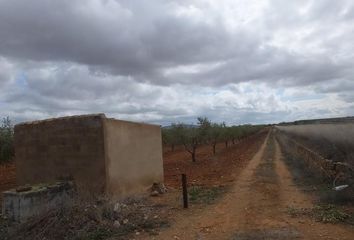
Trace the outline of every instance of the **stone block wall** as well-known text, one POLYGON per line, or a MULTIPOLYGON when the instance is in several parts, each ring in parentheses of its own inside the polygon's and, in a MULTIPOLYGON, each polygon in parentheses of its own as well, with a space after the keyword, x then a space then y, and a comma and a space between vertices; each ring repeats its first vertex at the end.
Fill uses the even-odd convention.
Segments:
POLYGON ((95 114, 51 119, 19 124, 15 126, 15 155, 18 185, 54 182, 58 180, 74 180, 80 192, 94 195, 99 194, 108 194, 120 196, 140 191, 154 182, 163 182, 163 174, 161 134, 160 126, 122 121, 106 118, 104 114, 95 114))
POLYGON ((74 177, 80 189, 87 188, 91 191, 96 192, 100 192, 104 191, 105 185, 104 143, 103 130, 103 115, 87 115, 82 116, 58 118, 35 122, 20 124, 15 126, 15 154, 17 174, 17 185, 29 184, 33 184, 64 179, 70 179, 74 177), (95 176, 93 181, 92 176, 95 176))

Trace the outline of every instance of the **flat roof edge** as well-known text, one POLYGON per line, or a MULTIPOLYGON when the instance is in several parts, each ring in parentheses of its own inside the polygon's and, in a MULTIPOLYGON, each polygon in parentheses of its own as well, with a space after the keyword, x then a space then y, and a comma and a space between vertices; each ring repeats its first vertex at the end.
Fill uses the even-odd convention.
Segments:
POLYGON ((29 125, 41 124, 42 123, 54 121, 59 120, 73 119, 86 118, 99 117, 103 119, 106 119, 106 117, 104 113, 99 113, 95 114, 91 114, 77 115, 66 116, 54 118, 45 119, 41 120, 37 120, 33 121, 24 122, 16 124, 16 126, 29 125))
POLYGON ((162 126, 158 124, 154 124, 142 122, 131 121, 118 119, 112 118, 107 118, 104 120, 113 121, 128 123, 132 124, 145 125, 157 127, 161 127, 162 126))

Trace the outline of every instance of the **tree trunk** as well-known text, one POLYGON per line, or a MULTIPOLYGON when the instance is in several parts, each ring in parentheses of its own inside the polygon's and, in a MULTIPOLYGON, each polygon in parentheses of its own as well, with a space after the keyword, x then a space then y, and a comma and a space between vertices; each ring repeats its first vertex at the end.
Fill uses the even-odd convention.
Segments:
POLYGON ((213 147, 213 155, 217 154, 216 153, 216 144, 214 142, 213 147))
POLYGON ((171 146, 171 151, 174 152, 175 146, 173 143, 171 146))
POLYGON ((196 153, 195 155, 195 150, 193 150, 191 154, 192 156, 192 162, 196 162, 196 155, 195 157, 196 153))
POLYGON ((228 145, 228 141, 225 141, 225 146, 227 149, 228 145))

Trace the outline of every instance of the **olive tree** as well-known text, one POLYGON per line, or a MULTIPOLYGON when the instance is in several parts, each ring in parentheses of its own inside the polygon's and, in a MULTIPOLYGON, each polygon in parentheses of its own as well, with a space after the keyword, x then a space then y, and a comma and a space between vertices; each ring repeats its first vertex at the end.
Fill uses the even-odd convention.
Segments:
POLYGON ((163 128, 162 131, 162 140, 164 145, 166 146, 170 146, 172 152, 176 148, 174 147, 181 144, 180 139, 180 138, 178 135, 178 129, 176 124, 172 124, 170 128, 163 128))
POLYGON ((222 123, 221 126, 222 126, 221 130, 222 136, 222 140, 224 141, 226 149, 228 146, 229 142, 231 139, 232 134, 230 130, 230 127, 227 127, 225 123, 222 123))
POLYGON ((196 150, 202 145, 206 144, 212 146, 214 156, 216 153, 216 147, 217 143, 221 142, 225 142, 225 147, 228 147, 230 141, 234 144, 241 139, 254 133, 264 126, 254 126, 250 125, 234 126, 229 127, 224 123, 219 124, 217 123, 212 123, 208 118, 204 117, 198 117, 197 120, 198 120, 197 125, 188 125, 183 123, 173 124, 169 128, 163 129, 162 133, 163 137, 163 141, 165 145, 170 145, 172 151, 175 145, 183 145, 186 151, 188 151, 191 155, 192 161, 196 163, 196 150))
POLYGON ((13 127, 11 123, 11 121, 9 117, 5 117, 7 118, 3 118, 2 123, 0 129, 0 163, 10 161, 14 155, 13 138, 13 127))
POLYGON ((175 126, 177 134, 177 136, 179 140, 184 146, 187 152, 191 154, 192 161, 196 163, 196 151, 199 146, 208 142, 208 135, 211 124, 211 123, 207 118, 203 117, 199 117, 198 120, 197 126, 192 126, 180 123, 175 126))
POLYGON ((210 142, 212 146, 213 150, 213 153, 215 156, 216 152, 216 147, 217 143, 221 141, 222 139, 223 128, 221 124, 213 123, 210 128, 209 132, 209 136, 210 142))

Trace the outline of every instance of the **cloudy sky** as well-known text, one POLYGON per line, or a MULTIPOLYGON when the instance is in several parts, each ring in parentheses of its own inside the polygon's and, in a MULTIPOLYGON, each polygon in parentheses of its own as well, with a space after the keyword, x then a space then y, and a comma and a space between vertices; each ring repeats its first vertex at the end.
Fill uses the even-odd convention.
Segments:
POLYGON ((86 0, 0 0, 0 116, 8 116, 16 122, 68 115, 103 112, 109 117, 163 124, 181 121, 192 123, 197 116, 206 116, 217 122, 224 121, 229 124, 280 122, 298 119, 332 117, 354 115, 354 0, 299 0, 293 1, 267 0, 183 0, 86 0))

